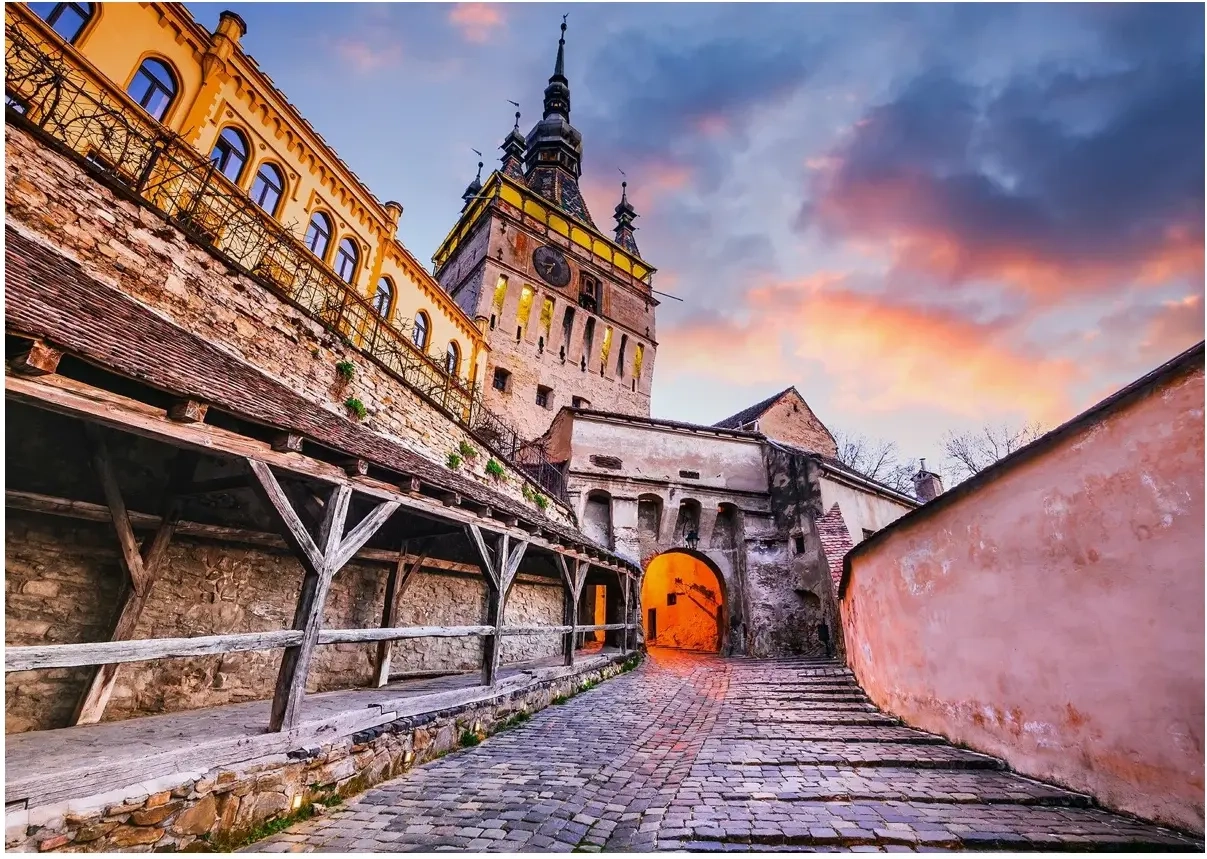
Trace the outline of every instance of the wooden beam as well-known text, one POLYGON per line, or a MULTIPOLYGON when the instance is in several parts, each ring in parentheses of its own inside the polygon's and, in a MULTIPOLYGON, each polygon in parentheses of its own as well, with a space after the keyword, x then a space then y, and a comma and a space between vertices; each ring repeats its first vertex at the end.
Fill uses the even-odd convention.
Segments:
POLYGON ((253 486, 269 511, 283 528, 286 541, 302 559, 304 565, 308 571, 317 573, 322 567, 323 558, 318 547, 304 526, 284 490, 267 464, 254 459, 248 459, 248 464, 256 480, 253 486))
POLYGON ((330 562, 333 570, 337 571, 343 568, 379 529, 383 526, 400 506, 400 501, 386 501, 379 504, 351 531, 340 542, 333 558, 330 562))
POLYGON ((421 481, 417 477, 409 475, 400 475, 397 480, 398 485, 401 490, 408 493, 418 495, 421 491, 422 486, 421 481))
MULTIPOLYGON (((182 503, 180 490, 190 482, 197 463, 197 455, 188 451, 177 451, 168 483, 165 509, 155 533, 142 548, 136 544, 129 512, 125 507, 100 430, 95 427, 88 431, 94 463, 109 505, 110 517, 118 535, 129 580, 110 639, 119 642, 131 639, 161 568, 178 521, 182 503), (126 556, 127 538, 135 547, 134 556, 126 556), (132 573, 136 566, 138 573, 137 580, 132 573)), ((79 700, 73 714, 72 724, 92 724, 101 720, 116 681, 117 666, 109 663, 95 671, 79 700)))
POLYGON ((563 663, 568 666, 573 666, 575 660, 574 629, 578 621, 578 612, 579 590, 577 586, 578 561, 573 559, 568 560, 564 555, 557 553, 555 559, 563 580, 563 623, 570 627, 569 634, 565 636, 563 643, 563 663))
POLYGON ((368 473, 369 464, 366 460, 358 458, 351 458, 340 461, 340 466, 348 476, 366 476, 368 473))
MULTIPOLYGON (((110 427, 174 446, 188 448, 213 456, 256 459, 282 471, 313 480, 335 483, 347 480, 347 475, 336 466, 298 454, 275 451, 267 444, 208 424, 181 424, 169 421, 162 411, 137 401, 60 376, 33 378, 7 375, 5 393, 7 399, 110 427)), ((366 477, 357 479, 356 491, 383 500, 401 500, 403 506, 417 514, 437 521, 478 524, 497 531, 501 525, 514 528, 515 517, 498 512, 493 520, 485 521, 466 509, 445 507, 435 500, 412 494, 400 494, 397 485, 366 477)), ((558 551, 559 547, 520 533, 515 535, 549 551, 558 551)))
POLYGON ((271 442, 271 449, 276 452, 290 452, 301 453, 303 446, 304 438, 303 434, 290 432, 281 432, 274 436, 271 442))
MULTIPOLYGON (((109 523, 112 517, 104 505, 9 489, 5 491, 5 504, 7 508, 49 515, 53 515, 89 521, 109 523)), ((278 535, 254 530, 186 521, 179 521, 174 534, 179 536, 266 547, 276 550, 289 550, 288 544, 278 535)), ((447 561, 429 557, 423 563, 424 568, 480 576, 480 567, 476 565, 447 561)), ((398 559, 397 551, 380 549, 362 548, 352 559, 363 562, 394 565, 398 559)), ((162 521, 161 517, 129 510, 128 514, 134 529, 143 531, 156 529, 162 521)), ((407 555, 407 562, 416 561, 417 555, 407 555)))
POLYGON ((462 501, 462 497, 459 493, 451 491, 441 490, 435 493, 437 498, 447 507, 457 507, 461 505, 462 501))
POLYGON ((52 347, 40 339, 36 339, 32 343, 30 349, 14 357, 9 363, 13 371, 28 376, 51 375, 57 373, 57 368, 64 351, 52 347))
POLYGON ((499 578, 495 569, 495 563, 490 551, 487 547, 480 527, 475 524, 468 524, 465 531, 469 537, 471 544, 475 549, 481 564, 481 568, 489 583, 496 591, 499 587, 499 578))
POLYGON ((626 575, 621 576, 622 582, 622 597, 623 601, 622 620, 625 626, 621 638, 621 654, 627 654, 629 647, 629 632, 630 618, 631 614, 629 601, 630 591, 630 578, 626 575))
POLYGON ((169 419, 183 423, 203 423, 209 406, 196 400, 188 399, 180 399, 170 405, 167 411, 169 419))
POLYGON ((364 643, 395 640, 436 637, 462 637, 481 636, 486 637, 495 635, 495 627, 486 625, 438 627, 411 627, 323 630, 319 633, 318 644, 322 645, 342 643, 364 643))
POLYGON ((493 687, 497 682, 502 646, 501 638, 507 599, 511 586, 529 544, 521 539, 514 548, 509 548, 509 536, 505 532, 499 536, 499 544, 495 554, 497 578, 497 588, 488 592, 487 622, 494 627, 494 636, 483 640, 482 684, 493 687))
MULTIPOLYGON (((421 553, 412 564, 407 561, 406 546, 399 552, 397 564, 391 569, 386 585, 381 625, 382 629, 394 628, 396 624, 400 603, 415 574, 419 571, 426 554, 421 553)), ((375 687, 382 687, 388 682, 392 650, 392 646, 389 640, 381 640, 378 645, 375 656, 375 687)))
POLYGON ((293 645, 301 641, 301 633, 293 630, 175 638, 113 641, 93 643, 44 645, 23 647, 8 647, 4 649, 5 672, 99 665, 107 666, 121 663, 245 651, 273 649, 293 645))

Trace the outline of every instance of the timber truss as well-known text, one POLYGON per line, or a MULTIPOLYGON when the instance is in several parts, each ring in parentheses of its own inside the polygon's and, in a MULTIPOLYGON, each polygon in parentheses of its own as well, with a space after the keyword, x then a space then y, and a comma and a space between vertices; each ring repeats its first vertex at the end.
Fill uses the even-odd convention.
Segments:
POLYGON ((515 516, 513 502, 483 488, 473 494, 439 485, 430 466, 422 476, 402 473, 317 442, 288 428, 252 423, 235 410, 152 387, 71 354, 65 347, 9 330, 6 378, 10 446, 25 432, 42 433, 44 425, 78 435, 102 503, 6 487, 6 507, 113 524, 126 586, 109 642, 5 647, 5 672, 95 665, 75 712, 74 724, 100 721, 121 663, 254 650, 284 650, 272 698, 269 731, 287 731, 298 725, 314 648, 337 643, 377 643, 372 685, 389 683, 392 642, 404 639, 477 636, 482 642, 481 683, 496 685, 504 635, 561 636, 566 665, 574 664, 576 640, 588 631, 603 630, 625 651, 633 644, 637 567, 607 552, 565 526, 515 516), (175 536, 286 549, 300 562, 304 574, 290 629, 172 638, 134 639, 134 634, 175 536), (462 626, 397 626, 409 586, 422 569, 481 577, 487 589, 482 623, 462 626), (323 629, 323 609, 334 578, 352 561, 374 564, 387 578, 379 628, 323 629), (523 564, 527 575, 559 582, 564 594, 563 623, 555 626, 505 626, 505 608, 523 564), (170 465, 160 488, 161 507, 154 513, 132 511, 120 481, 118 449, 129 462, 148 449, 170 465), (578 609, 588 579, 608 587, 610 623, 579 626, 578 609), (193 502, 220 495, 236 500, 224 508, 247 514, 243 523, 205 521, 208 507, 193 502))

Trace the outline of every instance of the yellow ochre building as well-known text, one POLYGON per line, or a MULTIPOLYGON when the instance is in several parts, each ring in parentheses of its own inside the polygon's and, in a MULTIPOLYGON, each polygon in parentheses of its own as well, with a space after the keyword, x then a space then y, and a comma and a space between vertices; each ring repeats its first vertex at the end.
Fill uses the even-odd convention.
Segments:
MULTIPOLYGON (((214 33, 201 26, 182 5, 174 3, 68 3, 6 4, 7 23, 19 22, 27 34, 35 34, 79 71, 84 85, 104 95, 109 105, 173 133, 213 165, 205 179, 207 206, 192 206, 192 226, 234 258, 308 302, 304 269, 339 278, 364 300, 339 309, 349 337, 357 342, 373 337, 379 351, 412 352, 395 360, 419 362, 456 380, 457 388, 478 388, 485 371, 486 336, 396 237, 397 222, 404 208, 394 201, 380 202, 318 134, 239 45, 247 26, 237 14, 224 10, 214 33), (306 258, 283 266, 279 249, 244 237, 268 229, 293 233, 289 252, 306 258), (246 209, 267 223, 240 226, 246 209), (389 323, 364 318, 373 312, 389 323), (246 206, 248 197, 259 210, 246 206)), ((201 191, 185 182, 160 160, 141 180, 178 205, 185 194, 200 199, 201 191)), ((125 163, 111 138, 76 141, 75 146, 101 165, 125 163)), ((10 87, 8 103, 21 111, 20 86, 10 87)), ((329 307, 330 288, 320 298, 329 307)))

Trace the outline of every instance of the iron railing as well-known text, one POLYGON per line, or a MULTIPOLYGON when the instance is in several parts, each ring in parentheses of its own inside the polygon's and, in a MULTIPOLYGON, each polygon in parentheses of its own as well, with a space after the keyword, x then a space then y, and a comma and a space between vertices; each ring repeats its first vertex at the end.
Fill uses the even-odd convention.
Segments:
POLYGON ((6 19, 6 119, 36 126, 98 169, 107 179, 139 197, 190 236, 310 315, 350 346, 368 356, 514 466, 524 471, 551 496, 566 501, 564 476, 539 441, 525 440, 508 422, 485 407, 480 388, 445 371, 444 357, 425 354, 406 334, 411 320, 388 321, 305 246, 298 227, 281 225, 217 170, 200 152, 146 114, 123 94, 94 81, 75 66, 67 51, 22 22, 6 19))

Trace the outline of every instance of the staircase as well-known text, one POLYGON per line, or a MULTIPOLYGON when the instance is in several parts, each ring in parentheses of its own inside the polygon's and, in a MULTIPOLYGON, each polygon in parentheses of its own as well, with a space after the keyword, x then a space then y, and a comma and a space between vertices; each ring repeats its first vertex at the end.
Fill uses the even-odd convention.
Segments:
POLYGON ((729 688, 717 719, 679 793, 700 796, 684 826, 690 834, 679 843, 688 850, 779 849, 826 846, 880 851, 909 849, 1203 851, 1201 840, 1099 808, 1091 797, 1014 774, 997 758, 956 747, 943 738, 907 726, 873 707, 846 666, 827 660, 730 660, 729 688))

